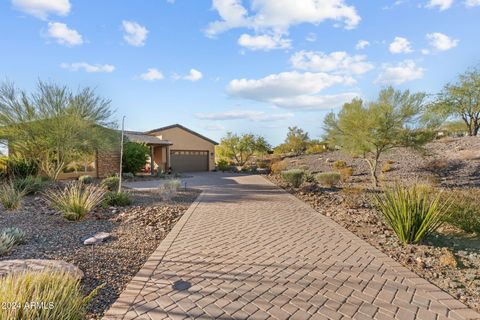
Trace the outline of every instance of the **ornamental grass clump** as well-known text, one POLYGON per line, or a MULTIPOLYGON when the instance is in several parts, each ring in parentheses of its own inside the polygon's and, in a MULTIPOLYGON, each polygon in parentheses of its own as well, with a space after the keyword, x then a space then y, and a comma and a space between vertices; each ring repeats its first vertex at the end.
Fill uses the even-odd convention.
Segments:
POLYGON ((114 176, 103 179, 101 182, 101 186, 104 188, 108 189, 108 191, 118 191, 120 181, 119 177, 115 176, 114 176))
POLYGON ((171 200, 173 198, 177 195, 178 189, 179 189, 181 185, 181 181, 177 179, 173 179, 165 182, 160 185, 157 190, 162 200, 167 201, 171 200))
POLYGON ((76 221, 83 218, 103 201, 106 191, 102 188, 92 185, 85 185, 80 182, 69 183, 63 190, 51 190, 45 194, 50 201, 52 206, 63 214, 63 215, 67 220, 76 221))
POLYGON ((449 210, 451 203, 449 198, 445 199, 441 193, 433 194, 422 187, 416 185, 409 187, 402 186, 398 184, 391 189, 386 190, 382 194, 374 196, 375 203, 378 211, 384 219, 387 225, 391 227, 399 239, 404 243, 417 243, 421 241, 436 230, 442 225, 449 214, 449 210))
POLYGON ((282 179, 287 183, 293 187, 296 188, 300 187, 304 181, 305 177, 305 171, 300 169, 292 169, 290 170, 282 171, 281 174, 282 179))
POLYGON ((132 201, 130 193, 124 192, 107 192, 102 203, 103 207, 112 206, 126 206, 131 205, 132 201))
POLYGON ((339 184, 339 183, 341 179, 341 174, 337 172, 323 172, 325 173, 320 173, 315 176, 316 179, 319 184, 325 187, 331 188, 334 187, 339 184))
POLYGON ((12 182, 16 190, 22 192, 26 195, 30 195, 39 192, 44 188, 45 184, 41 177, 27 176, 27 177, 16 179, 12 182))
POLYGON ((25 191, 16 189, 12 182, 1 184, 0 189, 0 202, 6 210, 15 210, 21 207, 22 200, 25 195, 25 191))
POLYGON ((0 319, 24 320, 42 320, 59 319, 80 320, 85 319, 86 313, 86 307, 89 302, 98 292, 101 287, 95 289, 88 296, 84 297, 81 290, 80 280, 69 273, 49 271, 37 272, 30 271, 22 273, 13 273, 5 276, 0 279, 0 300, 5 307, 0 308, 0 319))

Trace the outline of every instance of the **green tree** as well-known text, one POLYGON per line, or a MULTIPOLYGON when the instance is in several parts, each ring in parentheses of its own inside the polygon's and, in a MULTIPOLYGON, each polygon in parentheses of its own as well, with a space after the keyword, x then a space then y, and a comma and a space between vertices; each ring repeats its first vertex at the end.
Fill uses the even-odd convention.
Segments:
POLYGON ((218 147, 217 148, 217 153, 220 158, 222 158, 234 161, 236 165, 241 166, 245 165, 254 154, 264 154, 270 149, 270 145, 268 143, 263 137, 252 134, 247 134, 239 135, 229 132, 228 132, 226 136, 222 138, 218 147))
POLYGON ((126 142, 124 145, 124 149, 122 163, 122 168, 123 172, 133 173, 134 174, 140 171, 145 165, 148 159, 150 150, 149 151, 149 147, 143 144, 132 142, 126 142))
POLYGON ((112 113, 109 100, 101 99, 91 88, 86 88, 74 94, 66 87, 39 81, 36 93, 29 95, 24 91, 16 89, 13 84, 5 83, 0 86, 0 138, 8 143, 9 149, 16 155, 36 162, 41 172, 55 180, 67 164, 75 160, 82 159, 84 155, 93 153, 100 148, 108 149, 118 142, 118 133, 110 128, 114 126, 110 120, 112 113))
POLYGON ((438 95, 436 100, 430 105, 428 115, 430 119, 434 119, 442 121, 450 119, 463 121, 466 130, 469 136, 477 136, 480 129, 480 68, 472 68, 459 75, 456 82, 447 84, 438 95))
POLYGON ((414 93, 397 91, 390 87, 381 91, 377 100, 367 104, 360 99, 355 99, 344 105, 338 115, 331 113, 327 115, 324 121, 325 137, 330 144, 340 147, 346 151, 361 156, 369 165, 373 186, 378 187, 377 169, 381 154, 396 147, 408 147, 419 149, 428 141, 433 138, 433 134, 419 125, 419 119, 425 107, 425 93, 414 93))
POLYGON ((277 147, 275 151, 279 153, 292 153, 298 155, 304 153, 310 144, 310 139, 308 133, 302 129, 296 126, 288 128, 288 132, 285 140, 282 144, 277 147))

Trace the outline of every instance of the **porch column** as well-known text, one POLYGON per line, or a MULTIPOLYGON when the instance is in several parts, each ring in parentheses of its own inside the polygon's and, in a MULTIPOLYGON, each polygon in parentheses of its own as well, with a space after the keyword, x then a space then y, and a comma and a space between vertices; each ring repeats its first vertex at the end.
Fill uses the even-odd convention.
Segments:
POLYGON ((155 166, 154 159, 154 147, 152 144, 150 147, 150 166, 151 176, 154 176, 154 170, 155 166))
POLYGON ((166 170, 167 172, 170 166, 170 146, 166 146, 166 170))

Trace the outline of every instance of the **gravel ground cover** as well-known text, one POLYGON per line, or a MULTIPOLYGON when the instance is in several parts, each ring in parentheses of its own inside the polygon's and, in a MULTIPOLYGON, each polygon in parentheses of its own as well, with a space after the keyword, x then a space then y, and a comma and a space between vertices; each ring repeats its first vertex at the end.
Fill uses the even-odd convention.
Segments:
MULTIPOLYGON (((342 184, 337 188, 323 188, 311 183, 305 183, 301 188, 295 189, 288 187, 278 175, 268 175, 270 180, 309 204, 320 213, 327 216, 368 242, 416 273, 449 293, 472 308, 480 312, 480 236, 475 234, 467 234, 452 226, 445 225, 434 235, 417 245, 402 245, 390 228, 386 226, 372 206, 371 196, 374 191, 370 189, 368 169, 363 160, 350 157, 339 150, 322 154, 285 158, 289 168, 306 167, 315 172, 332 171, 332 163, 337 160, 343 160, 354 169, 354 174, 347 183, 342 184)), ((474 188, 479 187, 480 171, 480 138, 465 137, 460 139, 443 139, 427 145, 427 153, 423 155, 404 149, 397 149, 385 155, 382 160, 390 160, 394 162, 392 170, 383 175, 382 180, 383 186, 399 181, 406 184, 417 182, 434 184, 439 187, 474 188)))
POLYGON ((198 195, 199 190, 182 190, 171 201, 165 202, 153 191, 132 192, 133 205, 121 208, 98 208, 82 221, 70 222, 49 207, 42 197, 34 196, 26 197, 22 208, 15 212, 7 212, 0 208, 0 227, 18 227, 27 233, 27 244, 16 246, 9 255, 1 256, 0 260, 21 259, 50 259, 63 260, 79 267, 86 274, 81 283, 86 294, 99 285, 105 285, 88 306, 88 318, 99 319, 103 313, 117 298, 126 285, 138 271, 198 195), (110 232, 112 237, 100 245, 88 246, 83 245, 83 240, 99 232, 110 232))

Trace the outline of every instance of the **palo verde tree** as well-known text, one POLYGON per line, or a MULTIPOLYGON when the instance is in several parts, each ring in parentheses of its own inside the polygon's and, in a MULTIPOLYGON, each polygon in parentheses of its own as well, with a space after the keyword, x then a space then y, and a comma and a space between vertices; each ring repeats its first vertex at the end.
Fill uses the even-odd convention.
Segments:
POLYGON ((100 148, 107 149, 117 145, 118 139, 118 133, 111 129, 114 125, 110 120, 112 113, 109 100, 102 99, 91 88, 86 88, 74 94, 66 87, 39 81, 36 93, 29 95, 24 91, 16 89, 13 84, 5 83, 0 86, 0 138, 8 143, 8 147, 14 154, 36 162, 41 172, 55 180, 67 164, 93 153, 100 148))
POLYGON ((459 75, 456 82, 447 84, 439 94, 435 100, 430 106, 427 114, 430 119, 436 119, 442 121, 450 119, 463 121, 466 130, 469 136, 477 136, 480 129, 480 70, 478 67, 470 69, 459 75))
POLYGON ((276 153, 292 153, 296 155, 300 155, 306 151, 310 144, 310 139, 308 133, 302 129, 296 126, 288 128, 288 132, 284 142, 280 145, 275 148, 276 153))
POLYGON ((433 138, 433 134, 419 125, 419 119, 424 109, 425 93, 414 93, 397 91, 390 87, 381 91, 377 101, 366 103, 358 98, 344 104, 338 115, 331 113, 327 115, 324 121, 325 137, 330 144, 341 147, 345 151, 361 156, 369 165, 373 186, 378 187, 377 169, 380 157, 384 152, 397 147, 408 147, 419 149, 428 141, 433 138))
POLYGON ((253 155, 258 154, 265 154, 270 148, 270 146, 263 136, 257 136, 251 133, 239 135, 229 132, 228 132, 226 136, 222 138, 218 147, 217 148, 217 153, 220 158, 231 160, 238 166, 244 166, 253 155))

